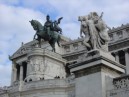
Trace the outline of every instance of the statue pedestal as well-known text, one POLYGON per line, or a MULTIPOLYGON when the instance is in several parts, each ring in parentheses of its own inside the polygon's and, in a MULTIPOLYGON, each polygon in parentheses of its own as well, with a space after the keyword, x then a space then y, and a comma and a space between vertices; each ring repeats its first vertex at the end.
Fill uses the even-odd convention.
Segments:
POLYGON ((77 63, 75 64, 71 64, 69 67, 71 72, 75 74, 76 79, 75 80, 75 93, 76 97, 106 97, 107 84, 106 79, 107 76, 113 78, 113 77, 117 77, 124 73, 125 72, 124 68, 125 70, 124 66, 123 66, 115 61, 113 56, 110 53, 101 51, 99 50, 93 50, 86 53, 81 57, 79 59, 77 63))
POLYGON ((39 48, 33 48, 31 52, 28 55, 28 59, 27 72, 27 76, 25 80, 25 82, 34 81, 48 79, 53 79, 57 77, 60 78, 65 78, 66 76, 65 69, 65 65, 66 61, 61 57, 62 56, 58 54, 45 49, 39 48))

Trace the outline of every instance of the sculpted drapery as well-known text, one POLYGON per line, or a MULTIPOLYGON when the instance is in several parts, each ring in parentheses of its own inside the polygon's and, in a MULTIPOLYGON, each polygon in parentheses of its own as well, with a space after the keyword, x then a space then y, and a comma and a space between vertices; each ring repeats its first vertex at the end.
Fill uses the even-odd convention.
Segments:
POLYGON ((108 28, 104 21, 102 19, 103 14, 102 12, 101 16, 97 16, 99 15, 95 12, 91 12, 89 15, 85 16, 79 16, 79 21, 81 21, 80 36, 84 38, 84 40, 83 42, 85 46, 91 50, 92 49, 101 49, 107 51, 108 51, 108 44, 109 38, 108 34, 107 29, 108 28), (85 36, 86 37, 83 37, 82 32, 85 36))

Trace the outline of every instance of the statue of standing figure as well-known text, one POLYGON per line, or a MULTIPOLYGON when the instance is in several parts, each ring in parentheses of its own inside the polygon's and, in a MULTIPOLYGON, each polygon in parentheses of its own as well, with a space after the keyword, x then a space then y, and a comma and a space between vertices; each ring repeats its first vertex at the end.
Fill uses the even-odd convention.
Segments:
POLYGON ((108 51, 108 44, 109 38, 107 30, 107 28, 109 28, 102 19, 103 13, 103 11, 100 16, 96 13, 98 12, 91 12, 89 15, 85 16, 79 16, 78 20, 81 21, 80 36, 83 37, 82 33, 85 35, 83 43, 88 49, 89 50, 96 49, 100 49, 106 51, 108 51))

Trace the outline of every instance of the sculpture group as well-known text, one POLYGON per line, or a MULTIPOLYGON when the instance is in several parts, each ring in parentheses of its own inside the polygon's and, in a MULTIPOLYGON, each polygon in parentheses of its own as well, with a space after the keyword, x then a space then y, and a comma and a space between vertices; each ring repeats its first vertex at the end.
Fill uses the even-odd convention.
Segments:
POLYGON ((78 19, 81 23, 80 34, 80 36, 84 38, 84 39, 83 43, 87 48, 88 50, 97 49, 101 49, 107 51, 108 51, 108 44, 109 38, 107 30, 108 27, 110 29, 105 23, 102 18, 103 14, 103 11, 100 16, 96 13, 98 12, 91 12, 91 13, 85 16, 79 16, 78 19), (83 37, 82 33, 83 34, 84 34, 85 37, 83 37))
MULTIPOLYGON (((100 16, 99 16, 97 12, 89 12, 91 13, 85 16, 79 16, 78 19, 81 23, 80 34, 80 35, 83 39, 83 44, 86 46, 87 50, 100 49, 106 51, 108 51, 108 44, 109 38, 107 30, 107 28, 110 29, 105 23, 102 18, 103 14, 103 11, 100 16), (82 34, 84 34, 84 38, 83 36, 82 34)), ((46 22, 45 22, 43 27, 42 24, 36 20, 31 20, 30 22, 34 29, 35 31, 36 29, 36 34, 34 36, 34 40, 37 34, 37 39, 35 40, 38 40, 41 47, 41 39, 45 39, 43 40, 48 41, 52 48, 52 51, 56 52, 55 51, 55 43, 57 42, 60 47, 59 40, 60 42, 60 34, 62 34, 62 29, 57 25, 61 23, 60 22, 62 18, 62 17, 57 20, 53 22, 50 20, 50 16, 48 14, 46 17, 46 22)))
POLYGON ((58 19, 58 20, 53 22, 50 20, 50 16, 48 14, 46 17, 46 22, 45 22, 43 27, 42 25, 39 21, 35 20, 31 20, 30 22, 32 26, 36 32, 35 36, 34 34, 34 39, 39 40, 37 41, 39 41, 39 45, 41 48, 41 39, 45 39, 43 40, 48 41, 52 48, 52 51, 56 52, 55 51, 55 45, 56 41, 59 47, 60 45, 59 43, 60 39, 60 34, 62 34, 62 29, 57 25, 61 23, 60 22, 62 18, 62 17, 58 19), (36 39, 36 35, 37 35, 37 39, 36 39))

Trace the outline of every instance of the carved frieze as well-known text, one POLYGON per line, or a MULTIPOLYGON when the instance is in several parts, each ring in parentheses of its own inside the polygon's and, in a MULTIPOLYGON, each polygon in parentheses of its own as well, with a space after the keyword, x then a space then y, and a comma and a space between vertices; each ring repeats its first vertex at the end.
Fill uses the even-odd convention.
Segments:
POLYGON ((116 78, 113 79, 113 83, 112 84, 114 85, 114 89, 112 90, 107 91, 107 97, 128 97, 129 95, 129 75, 125 75, 127 76, 124 76, 116 78))
POLYGON ((21 47, 18 51, 11 56, 11 59, 16 58, 23 55, 28 53, 32 48, 28 47, 21 47))
POLYGON ((115 78, 113 81, 114 89, 129 88, 129 76, 124 76, 126 77, 115 78))
POLYGON ((42 66, 44 65, 43 58, 43 57, 38 56, 34 56, 30 59, 30 63, 31 67, 30 65, 31 71, 36 72, 43 72, 43 70, 42 66))

